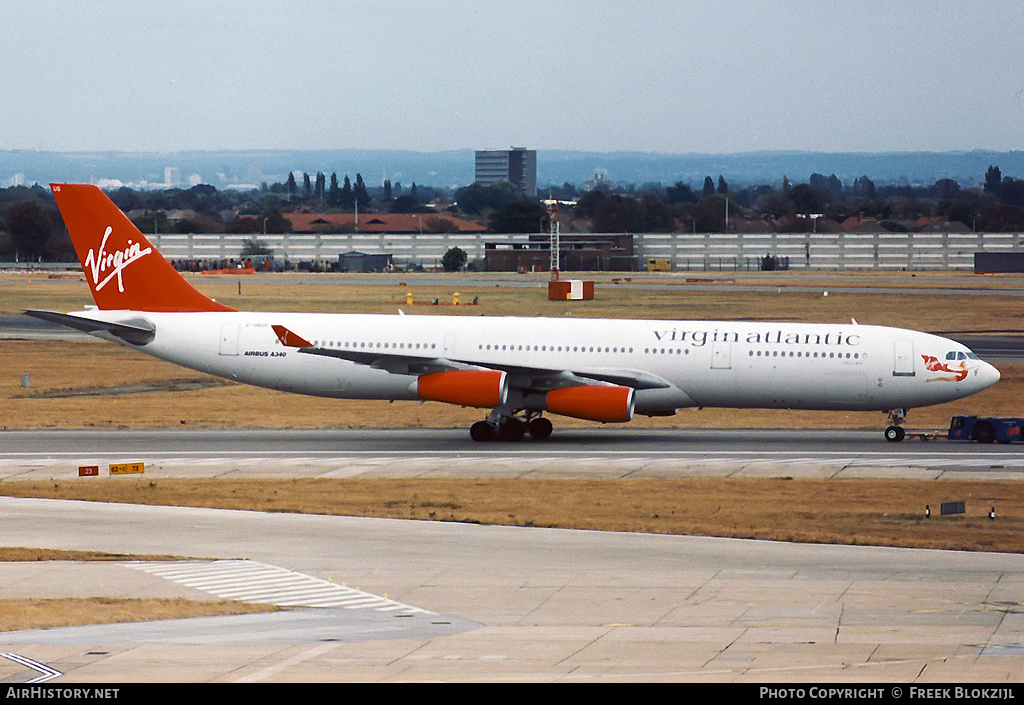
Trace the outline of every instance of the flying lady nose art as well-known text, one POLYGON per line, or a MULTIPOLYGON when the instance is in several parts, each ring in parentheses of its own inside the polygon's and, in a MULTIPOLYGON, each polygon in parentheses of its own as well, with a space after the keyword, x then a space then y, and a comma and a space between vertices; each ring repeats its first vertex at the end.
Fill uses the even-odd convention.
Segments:
POLYGON ((937 357, 930 355, 922 355, 925 367, 927 371, 938 373, 938 375, 925 381, 938 381, 961 382, 966 379, 970 372, 978 368, 980 363, 969 366, 966 359, 951 363, 949 362, 940 361, 937 357))

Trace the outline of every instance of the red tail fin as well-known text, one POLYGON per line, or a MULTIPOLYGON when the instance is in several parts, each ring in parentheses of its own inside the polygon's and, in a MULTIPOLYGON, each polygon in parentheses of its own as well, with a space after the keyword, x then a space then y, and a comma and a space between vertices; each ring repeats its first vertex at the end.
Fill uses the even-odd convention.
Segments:
POLYGON ((178 312, 227 311, 233 310, 210 299, 192 287, 156 249, 101 190, 91 185, 71 184, 51 184, 52 190, 83 268, 95 302, 100 309, 178 312))

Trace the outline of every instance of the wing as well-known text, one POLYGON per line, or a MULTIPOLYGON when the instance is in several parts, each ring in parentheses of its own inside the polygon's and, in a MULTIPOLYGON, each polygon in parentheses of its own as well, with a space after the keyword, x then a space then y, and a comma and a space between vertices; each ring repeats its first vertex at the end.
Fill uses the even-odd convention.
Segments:
POLYGON ((625 368, 596 367, 571 370, 454 359, 434 356, 419 356, 406 353, 391 353, 378 350, 374 351, 342 350, 317 346, 281 325, 273 325, 272 328, 282 344, 307 354, 338 358, 399 374, 423 375, 456 370, 499 370, 508 374, 508 385, 529 392, 542 392, 563 388, 596 385, 624 386, 639 390, 668 388, 672 386, 668 381, 646 372, 625 368))
POLYGON ((419 356, 407 353, 391 353, 379 351, 367 351, 345 350, 321 347, 305 339, 280 324, 271 326, 283 346, 295 348, 301 353, 341 359, 398 374, 423 375, 455 370, 480 370, 489 368, 466 364, 434 356, 419 356))

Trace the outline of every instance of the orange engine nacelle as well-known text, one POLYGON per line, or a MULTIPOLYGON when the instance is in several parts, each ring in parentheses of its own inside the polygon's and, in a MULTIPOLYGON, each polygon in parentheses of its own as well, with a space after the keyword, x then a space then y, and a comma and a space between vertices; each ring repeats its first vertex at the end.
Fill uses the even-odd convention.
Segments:
POLYGON ((546 407, 549 412, 571 417, 604 422, 624 422, 632 419, 634 408, 634 391, 632 387, 618 386, 599 386, 595 385, 564 388, 550 391, 546 396, 546 407))
POLYGON ((503 404, 507 397, 507 376, 505 372, 497 370, 452 370, 420 376, 417 381, 416 392, 421 399, 474 407, 494 407, 503 404))

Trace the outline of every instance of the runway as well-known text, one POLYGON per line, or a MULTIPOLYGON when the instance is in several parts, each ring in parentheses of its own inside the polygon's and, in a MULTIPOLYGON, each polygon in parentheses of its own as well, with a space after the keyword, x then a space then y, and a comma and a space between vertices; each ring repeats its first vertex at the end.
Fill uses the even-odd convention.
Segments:
MULTIPOLYGON (((203 681, 208 682, 351 681, 496 681, 937 682, 1020 681, 1024 676, 1024 556, 843 546, 823 546, 705 538, 0 498, 0 544, 187 556, 194 559, 164 567, 133 562, 0 564, 0 595, 6 598, 84 595, 213 599, 241 590, 271 602, 290 599, 288 611, 267 615, 66 628, 1 634, 0 649, 56 671, 53 682, 203 681), (299 586, 354 603, 312 607, 313 598, 296 597, 299 586)), ((893 476, 1021 479, 1021 447, 929 441, 888 444, 876 432, 660 431, 600 429, 562 432, 543 443, 474 444, 459 430, 347 431, 0 432, 0 473, 5 479, 71 477, 80 463, 143 461, 154 476, 655 476, 893 476)), ((0 660, 0 680, 23 682, 40 673, 6 656, 0 660)))
POLYGON ((898 444, 885 442, 880 431, 700 430, 653 430, 626 428, 560 429, 547 440, 481 444, 471 441, 465 429, 120 431, 0 431, 0 479, 49 479, 76 477, 80 465, 146 462, 146 473, 156 476, 275 477, 437 477, 460 476, 519 477, 646 477, 705 476, 882 477, 1024 479, 1024 445, 985 444, 911 439, 898 444))

